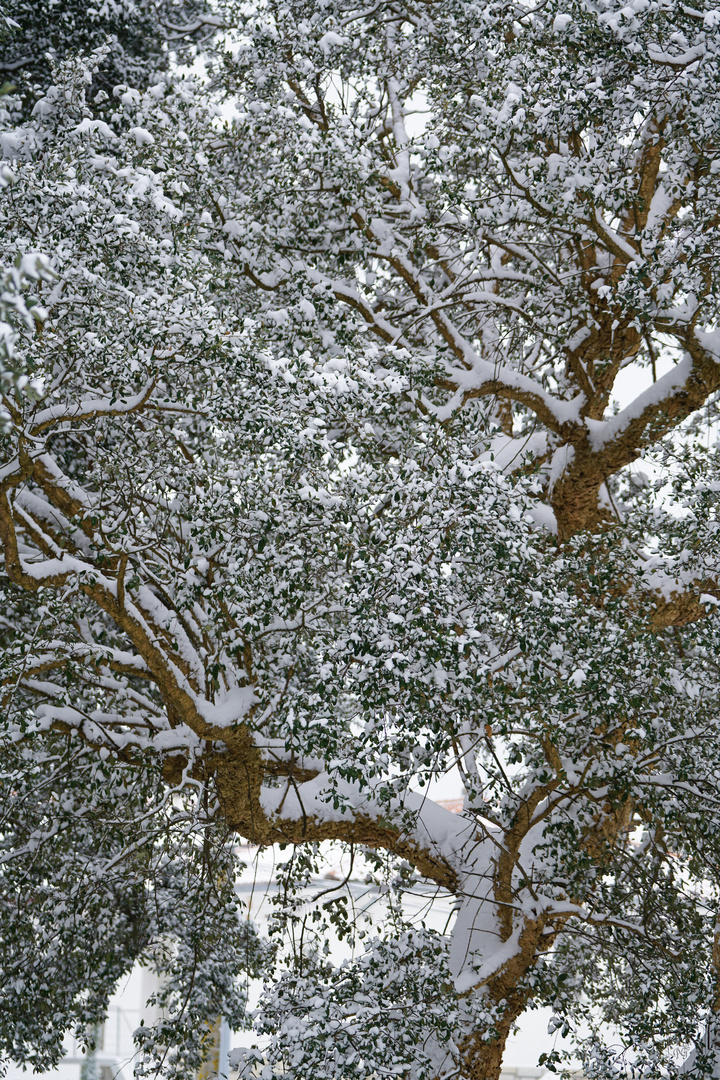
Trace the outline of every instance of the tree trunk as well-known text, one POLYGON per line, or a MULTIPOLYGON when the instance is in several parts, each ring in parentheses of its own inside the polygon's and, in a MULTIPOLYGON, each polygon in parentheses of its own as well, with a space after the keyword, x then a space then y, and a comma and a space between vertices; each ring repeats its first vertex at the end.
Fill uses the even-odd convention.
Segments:
POLYGON ((505 999, 506 1004, 501 1018, 495 1027, 495 1036, 491 1041, 483 1033, 475 1032, 465 1038, 460 1045, 461 1061, 461 1075, 464 1080, 499 1080, 506 1047, 506 1043, 513 1026, 525 1010, 529 995, 526 991, 516 990, 505 999))

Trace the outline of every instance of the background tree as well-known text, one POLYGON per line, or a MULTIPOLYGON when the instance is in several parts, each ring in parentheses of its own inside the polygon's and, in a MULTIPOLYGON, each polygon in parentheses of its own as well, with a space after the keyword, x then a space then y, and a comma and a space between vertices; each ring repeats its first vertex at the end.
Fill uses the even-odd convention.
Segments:
MULTIPOLYGON (((293 928, 323 840, 364 848, 381 878, 400 894, 420 876, 455 896, 458 910, 449 936, 405 924, 399 902, 348 962, 335 969, 319 947, 326 921, 353 936, 340 902, 319 910, 301 957, 279 946, 257 1024, 272 1035, 262 1068, 297 1076, 497 1078, 510 1027, 529 1005, 552 1004, 561 1030, 587 1019, 595 1029, 582 1048, 589 1075, 677 1075, 682 1047, 698 1077, 716 1067, 718 836, 716 450, 709 448, 718 378, 715 267, 718 28, 713 13, 651 3, 517 7, 474 3, 358 8, 339 2, 258 5, 244 20, 215 87, 236 101, 239 115, 227 125, 198 86, 165 78, 143 93, 122 89, 99 120, 84 93, 104 53, 61 65, 31 124, 3 133, 13 169, 2 212, 14 255, 52 254, 52 281, 37 283, 47 317, 39 333, 18 323, 14 350, 33 385, 6 394, 0 520, 4 557, 4 728, 9 806, 20 791, 38 821, 20 837, 14 810, 3 827, 9 898, 31 871, 48 898, 13 941, 42 958, 44 927, 81 897, 99 922, 108 902, 88 887, 69 899, 63 883, 92 847, 97 873, 142 907, 162 866, 191 877, 204 846, 187 824, 195 819, 225 869, 193 877, 206 912, 218 877, 230 902, 229 833, 299 849, 282 873, 276 928, 293 928), (78 811, 34 796, 48 754, 60 801, 74 755, 104 842, 78 825, 78 811), (455 765, 466 789, 466 812, 453 816, 421 794, 428 780, 455 765), (648 384, 622 409, 613 398, 628 368, 648 384), (622 470, 654 450, 660 487, 622 470), (141 869, 124 830, 143 814, 141 869), (94 769, 109 769, 105 803, 93 798, 94 769), (168 835, 185 839, 167 856, 159 836, 172 808, 168 835), (602 1033, 612 1021, 622 1053, 602 1033)), ((68 984, 62 1016, 86 1026, 99 1017, 114 976, 169 935, 185 957, 198 921, 184 918, 131 933, 118 919, 112 963, 92 952, 68 984), (81 983, 102 974, 90 1003, 81 983)), ((223 957, 217 922, 208 916, 203 986, 222 985, 223 1003, 195 994, 142 1042, 147 1064, 173 1071, 198 1050, 196 1017, 228 1008, 241 948, 223 957)), ((21 999, 7 995, 5 1046, 24 1057, 42 1043, 42 1026, 26 1015, 22 1046, 10 1040, 21 999)), ((247 1077, 258 1063, 251 1050, 237 1058, 247 1077)))
POLYGON ((97 109, 115 85, 146 86, 157 73, 167 71, 171 58, 184 59, 197 46, 207 46, 223 21, 201 0, 104 0, 96 5, 70 0, 6 0, 2 9, 7 29, 0 38, 0 77, 14 87, 26 110, 30 110, 52 82, 52 64, 99 47, 110 37, 116 46, 96 74, 93 85, 97 109))

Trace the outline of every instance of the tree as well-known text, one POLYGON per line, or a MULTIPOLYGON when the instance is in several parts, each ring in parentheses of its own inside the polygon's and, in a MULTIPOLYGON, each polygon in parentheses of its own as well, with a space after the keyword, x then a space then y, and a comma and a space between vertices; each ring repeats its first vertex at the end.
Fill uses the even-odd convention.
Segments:
POLYGON ((9 0, 0 12, 4 21, 0 75, 18 91, 26 109, 33 106, 52 81, 52 64, 99 47, 110 37, 115 41, 116 47, 95 75, 94 87, 97 109, 117 84, 144 85, 159 70, 167 70, 171 52, 185 58, 195 43, 207 44, 223 22, 200 0, 105 0, 96 6, 73 0, 9 0))
MULTIPOLYGON (((577 1036, 589 1076, 676 1076, 687 1051, 696 1077, 717 1069, 718 958, 717 469, 714 428, 720 373, 717 339, 718 19, 674 3, 471 4, 350 6, 295 1, 253 6, 210 90, 167 76, 143 93, 121 88, 100 120, 84 94, 105 53, 62 64, 32 123, 4 135, 13 166, 2 222, 20 259, 51 255, 52 280, 36 282, 45 319, 15 327, 15 362, 30 381, 7 393, 0 514, 4 562, 4 895, 20 989, 4 990, 1 1033, 11 1054, 56 1059, 64 1023, 92 1026, 117 975, 139 956, 170 971, 168 1021, 141 1036, 145 1067, 178 1072, 204 1052, 200 1018, 243 1007, 231 976, 242 964, 274 966, 257 1024, 271 1035, 261 1072, 320 1077, 497 1078, 509 1029, 528 1006, 552 1004, 561 1031, 588 1024, 577 1036), (457 914, 448 937, 407 923, 393 898, 387 925, 363 941, 339 895, 308 913, 302 891, 328 840, 364 851, 393 897, 421 877, 456 896, 457 914), (303 949, 264 951, 247 937, 222 955, 232 916, 232 836, 294 851, 281 876, 276 929, 302 927, 303 949), (454 816, 422 794, 429 780, 455 764, 466 788, 466 812, 454 816), (43 1043, 48 963, 68 974, 53 1038, 43 1043), (327 922, 357 942, 355 958, 334 968, 321 948, 327 922), (624 371, 644 372, 648 386, 620 409, 613 396, 624 371), (216 111, 219 91, 238 104, 231 123, 216 111), (174 908, 188 884, 194 913, 174 908), (28 879, 38 906, 21 909, 28 879), (628 467, 647 456, 651 478, 628 467)), ((259 1058, 250 1050, 237 1057, 244 1078, 259 1058)))

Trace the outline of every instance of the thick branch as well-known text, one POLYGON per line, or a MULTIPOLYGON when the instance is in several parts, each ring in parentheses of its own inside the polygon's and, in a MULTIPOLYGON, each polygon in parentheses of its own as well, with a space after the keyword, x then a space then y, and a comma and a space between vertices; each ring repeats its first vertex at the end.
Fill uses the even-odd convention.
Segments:
POLYGON ((425 876, 451 892, 459 890, 458 866, 453 858, 474 831, 473 823, 440 807, 419 795, 407 794, 401 803, 393 799, 393 805, 376 802, 370 791, 342 781, 331 782, 319 763, 309 767, 307 762, 285 763, 287 775, 279 781, 275 778, 279 765, 258 748, 247 729, 242 728, 233 734, 226 753, 216 756, 214 764, 224 817, 229 825, 253 843, 264 845, 279 843, 299 844, 327 840, 338 840, 386 850, 411 862, 425 876), (406 814, 410 824, 405 828, 388 819, 389 812, 401 821, 406 814), (341 808, 334 809, 333 794, 341 800, 341 808), (441 845, 438 836, 446 838, 441 845))

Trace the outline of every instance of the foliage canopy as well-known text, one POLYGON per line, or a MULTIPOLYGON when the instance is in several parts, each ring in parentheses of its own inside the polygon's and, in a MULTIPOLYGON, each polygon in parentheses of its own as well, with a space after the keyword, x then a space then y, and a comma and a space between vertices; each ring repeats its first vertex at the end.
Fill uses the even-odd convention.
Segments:
POLYGON ((164 973, 164 1021, 139 1033, 138 1071, 184 1077, 207 1053, 208 1020, 222 1012, 238 1029, 245 1021, 241 971, 266 978, 256 1025, 268 1045, 236 1056, 241 1076, 329 1077, 497 1080, 508 1033, 526 1008, 549 1004, 591 1077, 709 1075, 720 1067, 715 1018, 720 1010, 718 636, 717 452, 720 15, 667 0, 412 4, 273 0, 212 15, 227 31, 207 47, 212 79, 197 82, 146 54, 114 84, 128 46, 69 36, 31 116, 4 98, 1 225, 8 244, 2 292, 3 403, 0 465, 2 754, 0 1043, 6 1055, 44 1067, 57 1062, 66 1026, 90 1033, 117 979, 138 959, 164 973), (371 881, 387 893, 387 919, 361 932, 344 892, 308 911, 307 888, 331 842, 364 854, 371 881), (279 879, 271 948, 236 915, 236 839, 290 846, 279 879), (454 896, 455 919, 445 935, 406 919, 401 895, 421 883, 454 896), (455 768, 465 791, 465 811, 454 815, 426 795, 429 782, 455 768), (335 966, 323 946, 330 925, 354 950, 335 966))

